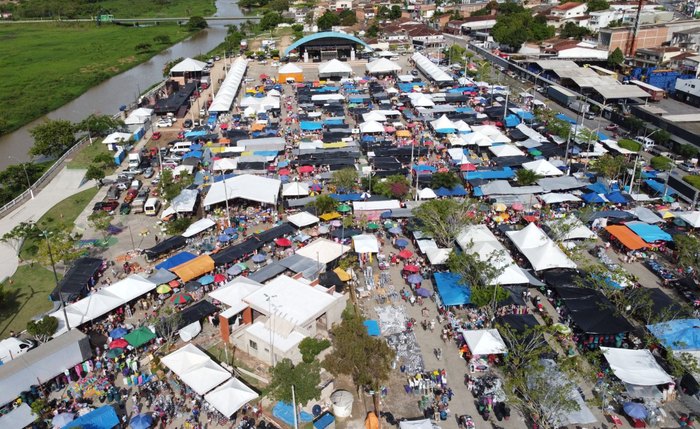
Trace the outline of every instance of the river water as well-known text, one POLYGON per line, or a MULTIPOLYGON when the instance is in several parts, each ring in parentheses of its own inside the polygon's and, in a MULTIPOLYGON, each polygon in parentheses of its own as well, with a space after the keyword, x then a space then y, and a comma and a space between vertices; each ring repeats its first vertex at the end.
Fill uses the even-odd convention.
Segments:
MULTIPOLYGON (((222 42, 227 34, 226 25, 240 22, 212 21, 209 28, 173 46, 141 64, 109 79, 89 90, 76 99, 11 133, 0 137, 0 170, 13 162, 9 156, 25 161, 29 160, 28 152, 33 142, 29 130, 46 119, 64 119, 77 122, 92 113, 103 114, 117 114, 120 105, 127 105, 135 101, 140 93, 163 79, 162 70, 166 63, 177 57, 191 57, 206 53, 222 42)), ((217 16, 232 17, 240 17, 244 15, 238 7, 235 0, 216 0, 217 16)))

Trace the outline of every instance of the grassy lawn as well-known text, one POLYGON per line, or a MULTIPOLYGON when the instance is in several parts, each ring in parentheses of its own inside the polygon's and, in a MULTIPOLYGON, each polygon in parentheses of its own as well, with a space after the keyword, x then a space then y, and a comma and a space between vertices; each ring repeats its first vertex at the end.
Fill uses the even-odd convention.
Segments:
MULTIPOLYGON (((68 168, 75 169, 86 169, 93 163, 93 159, 98 155, 104 153, 112 156, 115 154, 107 149, 107 145, 101 143, 101 139, 95 139, 92 144, 88 144, 78 151, 67 165, 68 168)), ((105 171, 105 175, 110 175, 116 167, 116 164, 113 168, 105 171)))
POLYGON ((25 329, 28 322, 35 316, 51 309, 53 305, 48 296, 55 286, 53 272, 37 264, 31 265, 21 265, 13 276, 3 282, 1 286, 8 295, 7 299, 4 299, 0 305, 0 338, 8 338, 11 330, 19 333, 25 329))
MULTIPOLYGON (((207 352, 220 362, 226 362, 226 355, 223 349, 223 346, 218 345, 208 348, 207 352)), ((240 376, 247 384, 251 386, 261 390, 265 387, 263 383, 259 380, 242 373, 241 372, 240 376)), ((256 372, 248 367, 239 360, 234 360, 234 366, 238 367, 250 372, 256 372)), ((231 354, 233 349, 232 346, 229 350, 229 362, 231 359, 231 354)))
POLYGON ((29 122, 77 97, 93 86, 150 58, 170 45, 187 37, 190 33, 175 24, 167 24, 151 27, 140 28, 111 25, 97 26, 85 23, 57 23, 49 24, 0 25, 0 56, 3 60, 3 68, 10 71, 0 82, 0 103, 3 107, 4 131, 13 130, 29 122), (151 44, 150 52, 137 52, 135 48, 140 43, 151 44), (160 35, 168 36, 171 43, 156 43, 153 38, 160 35))
MULTIPOLYGON (((72 230, 76 219, 96 194, 98 190, 96 187, 92 187, 68 198, 60 202, 53 207, 38 220, 37 225, 46 230, 72 230)), ((34 240, 26 240, 20 250, 19 255, 22 260, 29 260, 36 254, 37 246, 34 240)))
POLYGON ((150 1, 118 0, 104 0, 99 3, 101 8, 108 11, 116 17, 120 18, 137 17, 178 17, 201 16, 212 16, 216 11, 214 0, 172 0, 150 1))

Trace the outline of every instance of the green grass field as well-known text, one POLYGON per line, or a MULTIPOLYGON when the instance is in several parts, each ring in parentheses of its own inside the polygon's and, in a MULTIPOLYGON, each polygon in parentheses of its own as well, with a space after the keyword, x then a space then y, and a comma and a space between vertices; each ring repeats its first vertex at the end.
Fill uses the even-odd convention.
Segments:
MULTIPOLYGON (((72 230, 76 219, 96 194, 98 189, 93 187, 72 196, 58 203, 48 211, 35 223, 43 229, 52 231, 59 230, 64 230, 68 231, 72 230)), ((34 240, 28 239, 23 244, 19 253, 20 258, 24 260, 29 260, 36 254, 37 246, 34 240)))
POLYGON ((201 16, 212 16, 216 11, 214 0, 167 0, 153 1, 131 0, 104 0, 99 3, 104 10, 107 10, 116 17, 122 18, 133 17, 178 17, 201 16))
MULTIPOLYGON (((114 153, 109 151, 106 144, 102 144, 102 139, 94 139, 92 144, 87 144, 77 152, 67 164, 67 168, 74 169, 86 169, 93 163, 93 159, 98 155, 104 153, 114 155, 114 153)), ((112 173, 116 168, 116 164, 113 169, 105 170, 106 175, 112 174, 112 173)))
POLYGON ((0 56, 3 60, 4 79, 0 79, 0 103, 3 107, 2 119, 6 122, 0 126, 5 132, 15 129, 77 97, 93 86, 150 58, 170 45, 155 42, 154 37, 162 35, 168 36, 172 44, 190 35, 185 29, 173 24, 142 28, 105 25, 97 28, 94 24, 56 23, 57 24, 11 25, 0 26, 0 56), (149 52, 137 52, 135 47, 142 43, 151 44, 149 52))
MULTIPOLYGON (((18 333, 25 329, 28 322, 35 316, 51 309, 53 305, 48 296, 55 286, 55 280, 52 271, 37 264, 19 266, 16 273, 9 279, 4 281, 1 286, 8 296, 0 302, 0 339, 8 338, 10 331, 18 333)), ((61 276, 59 272, 59 280, 61 276)))

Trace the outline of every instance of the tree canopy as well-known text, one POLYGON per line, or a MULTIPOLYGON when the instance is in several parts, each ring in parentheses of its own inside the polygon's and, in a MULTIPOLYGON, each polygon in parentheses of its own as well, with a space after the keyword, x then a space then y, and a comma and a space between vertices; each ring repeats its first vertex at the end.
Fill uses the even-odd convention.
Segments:
POLYGON ((695 276, 697 277, 700 264, 700 239, 691 235, 686 234, 682 235, 678 235, 674 236, 674 241, 676 248, 676 252, 678 264, 684 269, 692 269, 695 276))
POLYGON ((34 143, 29 152, 32 156, 41 156, 51 158, 59 157, 68 149, 75 144, 74 125, 68 120, 46 120, 29 131, 34 140, 34 143))
POLYGON ((318 18, 316 23, 320 31, 326 31, 330 30, 334 26, 340 25, 340 17, 335 13, 329 10, 328 9, 325 13, 318 18))
POLYGON ((42 343, 47 342, 51 338, 58 328, 58 319, 55 317, 46 315, 42 319, 35 321, 29 321, 27 324, 27 332, 38 341, 42 343))
POLYGON ((350 192, 356 187, 358 180, 358 173, 356 169, 352 167, 335 171, 332 176, 332 182, 336 187, 340 191, 350 192))
POLYGON ((533 184, 543 177, 535 172, 529 169, 521 168, 516 171, 516 180, 519 185, 524 186, 532 185, 533 184))
POLYGON ((336 201, 330 196, 326 194, 323 194, 318 196, 312 204, 315 208, 318 215, 321 215, 335 211, 336 201))
POLYGON ((575 39, 580 40, 584 37, 592 34, 588 28, 580 26, 572 22, 568 22, 560 29, 560 37, 565 38, 571 38, 575 39))
POLYGON ((86 132, 90 135, 106 136, 112 131, 124 125, 124 122, 109 115, 103 115, 91 114, 74 126, 77 131, 82 131, 86 132))
POLYGON ((432 175, 431 180, 431 187, 435 189, 442 187, 446 188, 451 189, 460 183, 460 179, 452 172, 437 172, 432 175))
POLYGON ((547 25, 545 17, 541 16, 533 17, 530 10, 502 15, 498 15, 492 33, 494 39, 498 42, 509 46, 514 49, 520 48, 522 44, 528 41, 540 41, 554 36, 555 32, 554 27, 547 25))
POLYGON ((652 167, 656 170, 664 171, 668 171, 672 169, 674 165, 673 160, 664 156, 658 155, 660 156, 655 156, 651 158, 650 163, 652 167))
POLYGON ((587 3, 587 12, 591 12, 609 9, 610 5, 606 0, 589 0, 587 3))
POLYGON ((294 365, 291 360, 285 358, 270 369, 271 379, 270 384, 266 387, 266 391, 272 399, 292 403, 292 385, 295 390, 294 395, 297 402, 303 406, 310 401, 319 399, 321 393, 319 386, 321 382, 320 373, 320 364, 316 361, 308 362, 304 362, 294 365))
POLYGON ((613 180, 617 179, 626 171, 628 164, 627 160, 621 155, 615 156, 608 154, 606 154, 591 162, 591 169, 609 179, 613 180))
POLYGON ((619 66, 623 63, 625 58, 623 52, 618 46, 613 52, 609 54, 607 61, 607 63, 611 66, 615 67, 619 66))
POLYGON ((438 199, 426 202, 413 210, 413 214, 417 219, 420 225, 420 230, 427 235, 433 237, 440 247, 445 248, 451 248, 454 240, 464 227, 470 224, 478 223, 480 219, 478 207, 474 201, 467 200, 462 202, 454 199, 438 199))
POLYGON ((189 31, 198 31, 208 27, 208 25, 206 20, 203 17, 199 16, 193 16, 189 18, 187 25, 188 32, 189 31))

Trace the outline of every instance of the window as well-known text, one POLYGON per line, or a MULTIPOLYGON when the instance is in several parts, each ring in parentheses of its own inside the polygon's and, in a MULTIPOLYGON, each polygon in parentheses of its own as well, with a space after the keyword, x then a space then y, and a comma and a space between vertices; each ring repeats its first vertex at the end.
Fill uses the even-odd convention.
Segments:
POLYGON ((249 344, 250 348, 251 348, 255 350, 257 350, 257 343, 251 340, 249 340, 249 344))

